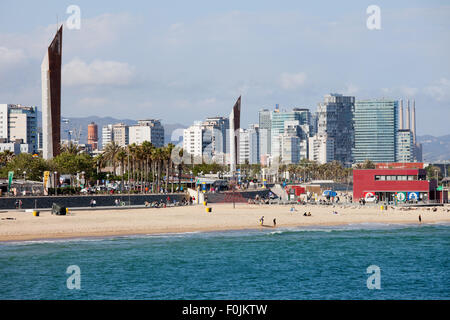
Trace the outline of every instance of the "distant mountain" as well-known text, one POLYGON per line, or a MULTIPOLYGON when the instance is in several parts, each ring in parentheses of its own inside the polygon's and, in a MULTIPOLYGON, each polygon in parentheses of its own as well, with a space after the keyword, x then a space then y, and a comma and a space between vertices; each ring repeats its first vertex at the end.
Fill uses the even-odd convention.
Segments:
POLYGON ((441 137, 436 137, 429 135, 422 136, 417 136, 417 141, 422 143, 423 149, 423 158, 424 162, 435 162, 450 161, 450 135, 440 136, 441 137))
MULTIPOLYGON (((72 131, 72 139, 75 139, 76 135, 81 132, 79 139, 80 143, 87 143, 87 128, 92 121, 98 125, 99 145, 101 147, 102 139, 102 127, 109 124, 123 123, 127 125, 132 125, 137 124, 137 120, 129 119, 120 119, 109 117, 100 117, 96 116, 84 117, 66 117, 62 116, 62 120, 67 120, 69 122, 62 121, 61 126, 61 139, 68 139, 68 130, 72 131)), ((181 129, 187 128, 187 126, 180 124, 166 124, 162 121, 165 131, 165 141, 166 143, 170 142, 177 143, 180 141, 172 141, 171 139, 173 131, 180 128, 181 129)), ((38 126, 41 127, 42 123, 42 117, 41 112, 38 112, 38 126)))

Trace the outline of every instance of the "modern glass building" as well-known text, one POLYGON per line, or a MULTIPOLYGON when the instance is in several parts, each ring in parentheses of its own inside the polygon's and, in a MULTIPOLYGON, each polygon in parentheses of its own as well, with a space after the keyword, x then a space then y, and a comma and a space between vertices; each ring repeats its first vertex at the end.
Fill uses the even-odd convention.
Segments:
POLYGON ((389 99, 378 99, 372 100, 356 101, 355 105, 354 118, 355 145, 353 151, 353 159, 355 163, 360 163, 369 160, 376 163, 391 162, 396 162, 397 145, 398 109, 398 101, 389 99))
POLYGON ((310 125, 311 118, 311 114, 309 109, 294 108, 292 111, 276 112, 272 112, 271 135, 272 143, 271 150, 272 156, 276 157, 281 155, 281 136, 284 132, 285 124, 286 121, 293 121, 297 120, 300 126, 305 125, 310 125))
POLYGON ((355 100, 355 97, 351 96, 344 96, 340 94, 328 94, 324 96, 324 102, 319 103, 317 113, 317 132, 319 136, 326 136, 334 140, 334 152, 333 150, 334 160, 336 160, 347 166, 351 166, 352 162, 352 149, 354 146, 354 133, 353 116, 355 100))
POLYGON ((263 155, 270 155, 271 153, 271 137, 272 113, 270 110, 266 109, 261 109, 258 114, 259 118, 260 141, 260 154, 263 155))

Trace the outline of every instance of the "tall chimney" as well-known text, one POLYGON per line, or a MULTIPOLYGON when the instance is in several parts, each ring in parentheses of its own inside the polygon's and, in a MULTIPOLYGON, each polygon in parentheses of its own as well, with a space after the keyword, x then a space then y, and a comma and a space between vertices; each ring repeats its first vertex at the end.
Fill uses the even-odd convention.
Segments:
POLYGON ((410 130, 411 128, 410 122, 411 124, 410 117, 410 102, 408 98, 407 102, 406 117, 406 125, 405 129, 410 130))
POLYGON ((416 124, 415 107, 415 100, 413 100, 412 103, 412 131, 414 146, 416 143, 416 124))
POLYGON ((401 98, 399 102, 400 106, 399 107, 399 129, 402 130, 403 128, 404 123, 403 122, 403 101, 401 98))

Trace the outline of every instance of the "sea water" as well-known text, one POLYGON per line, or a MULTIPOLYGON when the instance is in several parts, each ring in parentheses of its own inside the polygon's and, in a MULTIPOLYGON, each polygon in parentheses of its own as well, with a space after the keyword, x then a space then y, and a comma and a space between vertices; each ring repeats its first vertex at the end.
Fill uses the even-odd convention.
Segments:
POLYGON ((236 231, 127 236, 102 238, 8 242, 0 243, 0 299, 284 299, 450 299, 450 224, 418 225, 359 224, 353 225, 326 227, 270 228, 236 231))

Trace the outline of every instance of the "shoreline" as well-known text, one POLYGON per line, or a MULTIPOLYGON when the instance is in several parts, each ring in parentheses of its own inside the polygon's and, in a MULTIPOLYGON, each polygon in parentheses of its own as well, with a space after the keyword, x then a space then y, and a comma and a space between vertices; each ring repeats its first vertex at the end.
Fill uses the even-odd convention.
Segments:
MULTIPOLYGON (((430 223, 422 223, 400 222, 369 223, 364 222, 360 223, 319 224, 297 225, 288 226, 274 227, 267 226, 263 229, 259 228, 210 229, 206 230, 180 231, 160 232, 155 232, 121 233, 81 234, 67 234, 42 238, 34 238, 22 237, 5 240, 0 238, 0 245, 19 242, 24 243, 29 242, 62 241, 67 240, 71 241, 94 240, 98 240, 111 239, 119 237, 164 236, 172 236, 188 234, 211 233, 229 232, 238 231, 261 231, 265 230, 280 231, 290 231, 289 228, 298 228, 331 227, 350 226, 377 225, 388 226, 388 225, 409 227, 416 226, 434 226, 439 225, 446 226, 450 226, 450 221, 441 221, 430 223)), ((363 229, 371 230, 370 226, 368 228, 362 228, 363 229)))
POLYGON ((334 208, 326 206, 321 207, 313 206, 296 206, 297 211, 291 213, 290 206, 280 205, 262 206, 243 204, 236 205, 236 209, 231 208, 231 204, 210 204, 213 209, 213 213, 206 213, 204 206, 140 209, 119 210, 115 212, 110 210, 82 211, 76 211, 66 216, 56 216, 44 211, 40 217, 33 217, 32 213, 16 212, 9 211, 0 213, 1 218, 11 217, 16 220, 0 220, 0 243, 23 241, 36 241, 74 239, 91 239, 109 237, 188 233, 193 232, 215 232, 264 229, 273 230, 288 228, 335 226, 363 224, 400 224, 419 225, 418 214, 422 216, 422 225, 450 223, 450 213, 445 207, 435 212, 425 209, 408 210, 392 209, 385 211, 372 207, 353 208, 343 205, 334 208), (258 221, 261 216, 265 216, 264 227, 259 226, 258 221), (311 217, 302 216, 304 211, 313 213, 311 217), (272 221, 275 217, 277 221, 277 227, 273 228, 272 221), (335 209, 339 214, 331 214, 335 209))

